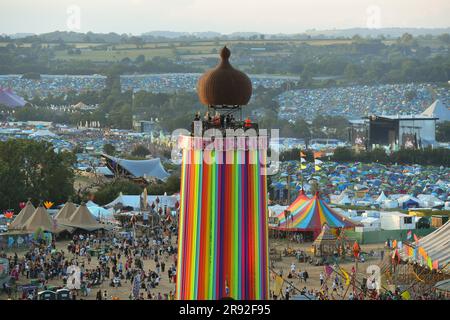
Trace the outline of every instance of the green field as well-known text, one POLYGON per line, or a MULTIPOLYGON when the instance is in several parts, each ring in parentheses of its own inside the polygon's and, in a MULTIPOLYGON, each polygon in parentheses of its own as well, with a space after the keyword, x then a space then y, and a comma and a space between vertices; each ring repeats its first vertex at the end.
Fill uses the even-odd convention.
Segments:
MULTIPOLYGON (((130 43, 118 44, 96 43, 92 42, 88 43, 65 43, 69 45, 81 50, 81 54, 68 54, 68 50, 55 50, 55 58, 64 61, 78 61, 89 60, 95 62, 109 62, 120 61, 125 58, 134 59, 142 54, 147 60, 156 57, 162 57, 171 58, 180 57, 184 60, 192 60, 215 57, 222 46, 226 45, 230 46, 237 45, 259 48, 266 47, 267 51, 253 51, 251 55, 258 56, 266 56, 290 54, 292 47, 299 46, 303 44, 314 46, 322 46, 342 44, 352 44, 352 39, 318 39, 310 40, 280 39, 273 40, 267 39, 261 39, 259 40, 224 40, 216 41, 210 40, 188 41, 172 41, 145 43, 139 46, 130 43)), ((434 48, 440 45, 439 41, 420 39, 420 45, 425 45, 434 48)), ((54 48, 59 44, 53 43, 43 43, 42 46, 54 48)), ((397 40, 387 40, 383 42, 387 45, 393 44, 397 40)), ((31 43, 22 43, 20 47, 30 47, 31 43)), ((0 42, 0 47, 5 47, 9 42, 0 42)))
MULTIPOLYGON (((103 43, 79 43, 73 44, 76 48, 81 49, 82 53, 77 55, 73 54, 68 54, 67 50, 57 50, 54 57, 59 60, 77 60, 75 61, 88 60, 98 62, 109 61, 107 62, 119 61, 125 58, 134 59, 142 54, 147 60, 156 57, 162 57, 173 58, 180 55, 184 60, 199 59, 217 56, 217 52, 223 45, 255 45, 255 47, 263 47, 273 45, 279 45, 294 46, 302 44, 317 45, 350 44, 352 40, 272 40, 251 40, 247 41, 237 40, 231 40, 229 41, 223 41, 171 42, 147 43, 139 47, 133 44, 128 44, 106 45, 103 43), (103 47, 97 49, 95 47, 103 47)), ((274 54, 284 54, 283 50, 269 51, 254 52, 254 56, 270 56, 274 54)))

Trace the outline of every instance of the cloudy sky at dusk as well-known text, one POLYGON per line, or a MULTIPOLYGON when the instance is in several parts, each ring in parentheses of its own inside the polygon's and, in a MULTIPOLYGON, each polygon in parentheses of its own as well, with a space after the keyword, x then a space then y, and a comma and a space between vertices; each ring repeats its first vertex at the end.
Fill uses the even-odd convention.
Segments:
POLYGON ((0 1, 0 33, 18 33, 23 32, 40 33, 58 30, 129 33, 137 34, 154 30, 187 31, 217 31, 225 34, 237 31, 253 31, 265 33, 299 33, 309 29, 340 29, 356 27, 449 27, 450 0, 307 0, 155 0, 16 0, 12 1, 0 1))

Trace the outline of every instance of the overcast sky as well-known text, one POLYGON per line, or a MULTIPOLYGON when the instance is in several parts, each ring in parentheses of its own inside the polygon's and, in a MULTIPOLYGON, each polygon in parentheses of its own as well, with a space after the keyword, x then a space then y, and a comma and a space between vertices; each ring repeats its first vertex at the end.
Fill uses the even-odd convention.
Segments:
POLYGON ((149 31, 158 30, 183 31, 193 32, 198 31, 214 31, 224 33, 253 31, 264 33, 298 33, 310 29, 339 29, 357 27, 450 27, 450 0, 10 0, 0 0, 0 33, 41 33, 59 30, 129 33, 138 34, 149 31))

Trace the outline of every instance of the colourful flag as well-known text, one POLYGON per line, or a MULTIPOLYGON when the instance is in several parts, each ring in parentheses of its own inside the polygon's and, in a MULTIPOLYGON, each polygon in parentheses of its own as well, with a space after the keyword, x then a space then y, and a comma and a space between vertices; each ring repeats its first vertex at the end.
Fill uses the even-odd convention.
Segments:
POLYGON ((307 168, 307 166, 302 164, 300 165, 300 169, 302 169, 302 170, 307 168))
POLYGON ((313 158, 319 158, 323 156, 324 155, 323 152, 314 152, 313 156, 315 157, 313 158))
POLYGON ((423 257, 425 261, 426 259, 427 261, 427 255, 424 249, 422 248, 424 247, 419 247, 418 251, 419 255, 423 257))
POLYGON ((401 296, 403 300, 410 300, 411 297, 409 291, 403 291, 405 292, 401 293, 401 296))
POLYGON ((340 269, 344 276, 346 280, 346 283, 345 283, 347 286, 350 285, 350 278, 347 272, 342 268, 340 268, 340 269))
POLYGON ((409 255, 409 257, 413 257, 414 255, 414 249, 411 247, 409 247, 408 257, 409 255))
POLYGON ((439 268, 439 261, 437 260, 436 259, 433 263, 432 268, 436 270, 440 269, 439 268))
POLYGON ((407 240, 410 240, 412 236, 412 232, 410 229, 407 233, 407 240))
POLYGON ((325 271, 328 277, 329 276, 332 274, 333 270, 333 268, 328 265, 325 265, 325 271))
POLYGON ((353 252, 355 257, 358 257, 359 256, 360 248, 358 243, 356 242, 358 241, 355 241, 353 247, 353 252))
POLYGON ((397 246, 397 241, 395 240, 394 239, 392 243, 392 247, 394 250, 397 246))
POLYGON ((433 269, 433 265, 432 260, 430 257, 427 257, 428 259, 427 258, 428 266, 430 269, 431 271, 433 269))
POLYGON ((320 171, 321 169, 322 168, 316 165, 315 167, 315 171, 320 171))
POLYGON ((279 295, 282 293, 283 278, 281 276, 277 275, 275 281, 274 294, 279 295))
POLYGON ((418 244, 419 239, 416 234, 414 234, 414 239, 416 243, 417 246, 418 244))

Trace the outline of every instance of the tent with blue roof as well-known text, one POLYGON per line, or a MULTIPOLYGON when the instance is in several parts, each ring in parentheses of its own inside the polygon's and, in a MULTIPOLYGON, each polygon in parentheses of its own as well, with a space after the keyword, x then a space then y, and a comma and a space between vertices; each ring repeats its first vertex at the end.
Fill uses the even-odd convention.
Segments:
POLYGON ((102 156, 106 161, 107 166, 110 171, 114 173, 118 172, 136 178, 156 178, 160 180, 166 180, 170 175, 164 168, 159 158, 142 160, 134 160, 122 159, 110 156, 106 154, 102 154, 102 156))

